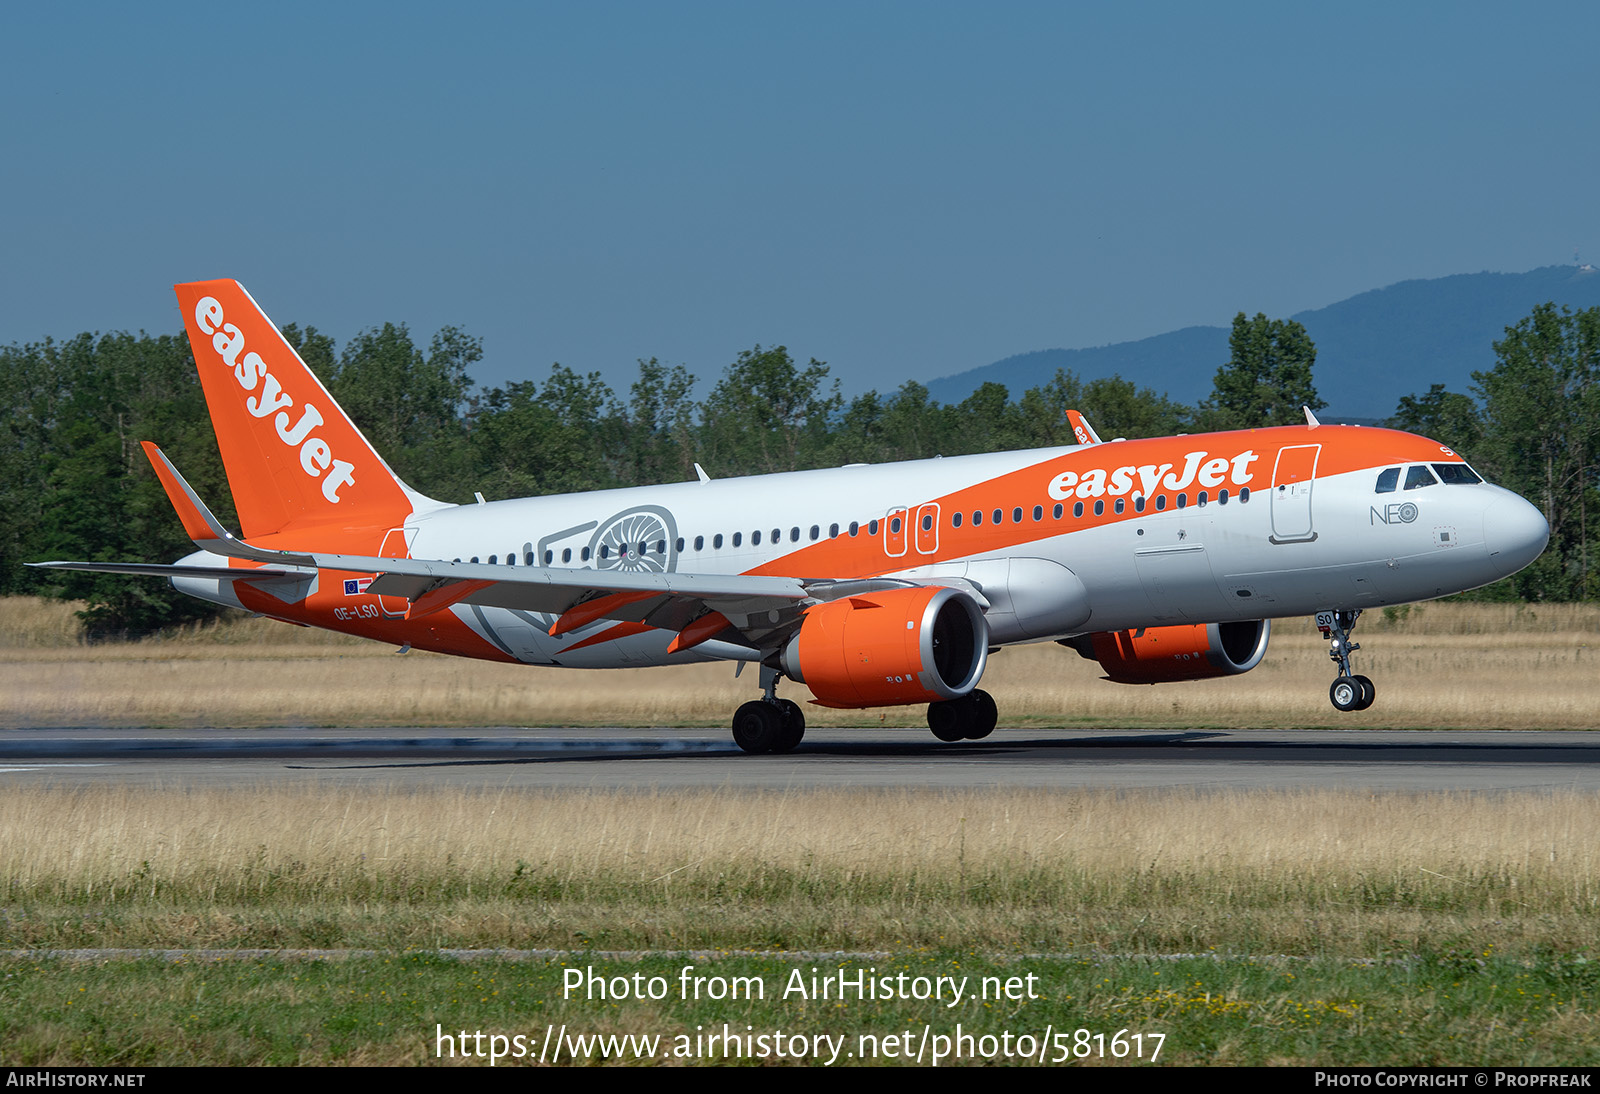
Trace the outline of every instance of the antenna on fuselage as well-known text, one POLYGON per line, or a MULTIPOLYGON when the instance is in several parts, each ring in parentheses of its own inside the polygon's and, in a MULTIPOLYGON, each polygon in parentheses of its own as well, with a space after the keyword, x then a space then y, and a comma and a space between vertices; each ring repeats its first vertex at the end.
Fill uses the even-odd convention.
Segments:
POLYGON ((1308 406, 1303 405, 1302 409, 1304 413, 1308 427, 1314 429, 1318 427, 1320 423, 1308 406))

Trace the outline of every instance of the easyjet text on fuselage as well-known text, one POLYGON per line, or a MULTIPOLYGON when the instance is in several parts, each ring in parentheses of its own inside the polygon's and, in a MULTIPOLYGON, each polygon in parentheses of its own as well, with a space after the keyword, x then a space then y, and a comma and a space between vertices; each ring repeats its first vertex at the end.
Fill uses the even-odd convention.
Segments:
POLYGON ((1047 491, 1055 501, 1075 497, 1083 499, 1132 494, 1148 497, 1160 489, 1182 491, 1194 484, 1210 489, 1229 484, 1239 487, 1247 486, 1254 478, 1248 466, 1261 458, 1251 449, 1232 456, 1211 457, 1208 450, 1186 453, 1181 466, 1170 463, 1119 466, 1114 469, 1094 468, 1083 471, 1062 471, 1051 480, 1047 491))

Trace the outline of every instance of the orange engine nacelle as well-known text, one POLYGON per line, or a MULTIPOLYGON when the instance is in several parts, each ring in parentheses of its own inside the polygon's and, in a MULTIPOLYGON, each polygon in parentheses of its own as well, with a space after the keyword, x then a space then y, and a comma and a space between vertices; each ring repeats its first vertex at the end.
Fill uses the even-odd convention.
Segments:
POLYGON ((1257 666, 1266 651, 1270 634, 1270 621, 1260 620, 1145 628, 1132 631, 1101 632, 1065 640, 1085 658, 1098 661, 1111 681, 1133 684, 1148 684, 1237 675, 1257 666))
POLYGON ((807 608, 800 629, 781 653, 780 663, 786 675, 809 686, 820 706, 852 708, 931 702, 960 698, 976 687, 986 664, 989 633, 985 617, 973 598, 947 587, 915 587, 846 597, 807 608))

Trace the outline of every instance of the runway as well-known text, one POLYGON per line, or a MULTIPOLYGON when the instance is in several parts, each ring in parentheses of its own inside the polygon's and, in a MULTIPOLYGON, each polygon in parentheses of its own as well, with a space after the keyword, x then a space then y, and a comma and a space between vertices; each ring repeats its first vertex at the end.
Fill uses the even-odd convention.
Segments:
POLYGON ((1600 790, 1600 733, 1548 731, 1172 731, 998 730, 987 740, 947 746, 918 729, 814 729, 791 755, 751 756, 740 753, 723 730, 507 728, 459 731, 407 728, 368 730, 158 730, 90 729, 0 730, 0 787, 52 786, 241 787, 308 785, 648 788, 719 787, 761 789, 862 788, 1101 788, 1453 790, 1498 791, 1600 790))

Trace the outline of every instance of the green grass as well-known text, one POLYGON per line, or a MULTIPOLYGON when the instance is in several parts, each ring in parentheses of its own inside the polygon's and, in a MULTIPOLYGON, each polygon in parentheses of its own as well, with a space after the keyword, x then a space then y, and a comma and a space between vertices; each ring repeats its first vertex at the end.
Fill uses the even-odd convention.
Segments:
MULTIPOLYGON (((524 1036, 525 1054, 537 1055, 549 1028, 575 1036, 625 1034, 660 1035, 657 1058, 727 1025, 736 1033, 843 1037, 844 1052, 859 1052, 863 1035, 898 1038, 914 1054, 926 1026, 930 1037, 974 1037, 967 1049, 997 1062, 1026 1063, 1003 1055, 1005 1032, 1015 1053, 1030 1035, 1049 1063, 1138 1063, 1137 1054, 1107 1059, 1118 1031, 1149 1060, 1161 1034, 1158 1065, 1600 1065, 1600 1033, 1594 1011, 1600 964, 1548 955, 1523 962, 1480 953, 1438 953, 1369 965, 1333 960, 1071 959, 918 952, 830 961, 782 956, 658 956, 629 962, 574 954, 559 959, 459 961, 420 952, 344 960, 168 962, 152 959, 82 963, 54 960, 0 961, 0 1054, 8 1065, 257 1065, 462 1063, 436 1036, 481 1031, 487 1038, 468 1047, 488 1053, 487 1035, 524 1036), (842 968, 850 974, 967 977, 968 998, 956 1006, 912 999, 808 999, 782 995, 793 973, 826 975, 842 968), (603 977, 660 976, 667 990, 661 1000, 563 998, 563 973, 588 965, 603 977), (680 970, 692 963, 695 975, 760 978, 765 998, 731 1001, 682 999, 680 970), (984 977, 1019 978, 1032 974, 1035 999, 975 998, 984 977)), ((711 1054, 702 1040, 696 1062, 749 1062, 711 1054)), ((603 1062, 638 1063, 636 1047, 603 1062)), ((924 1053, 956 1044, 929 1040, 924 1053)))

